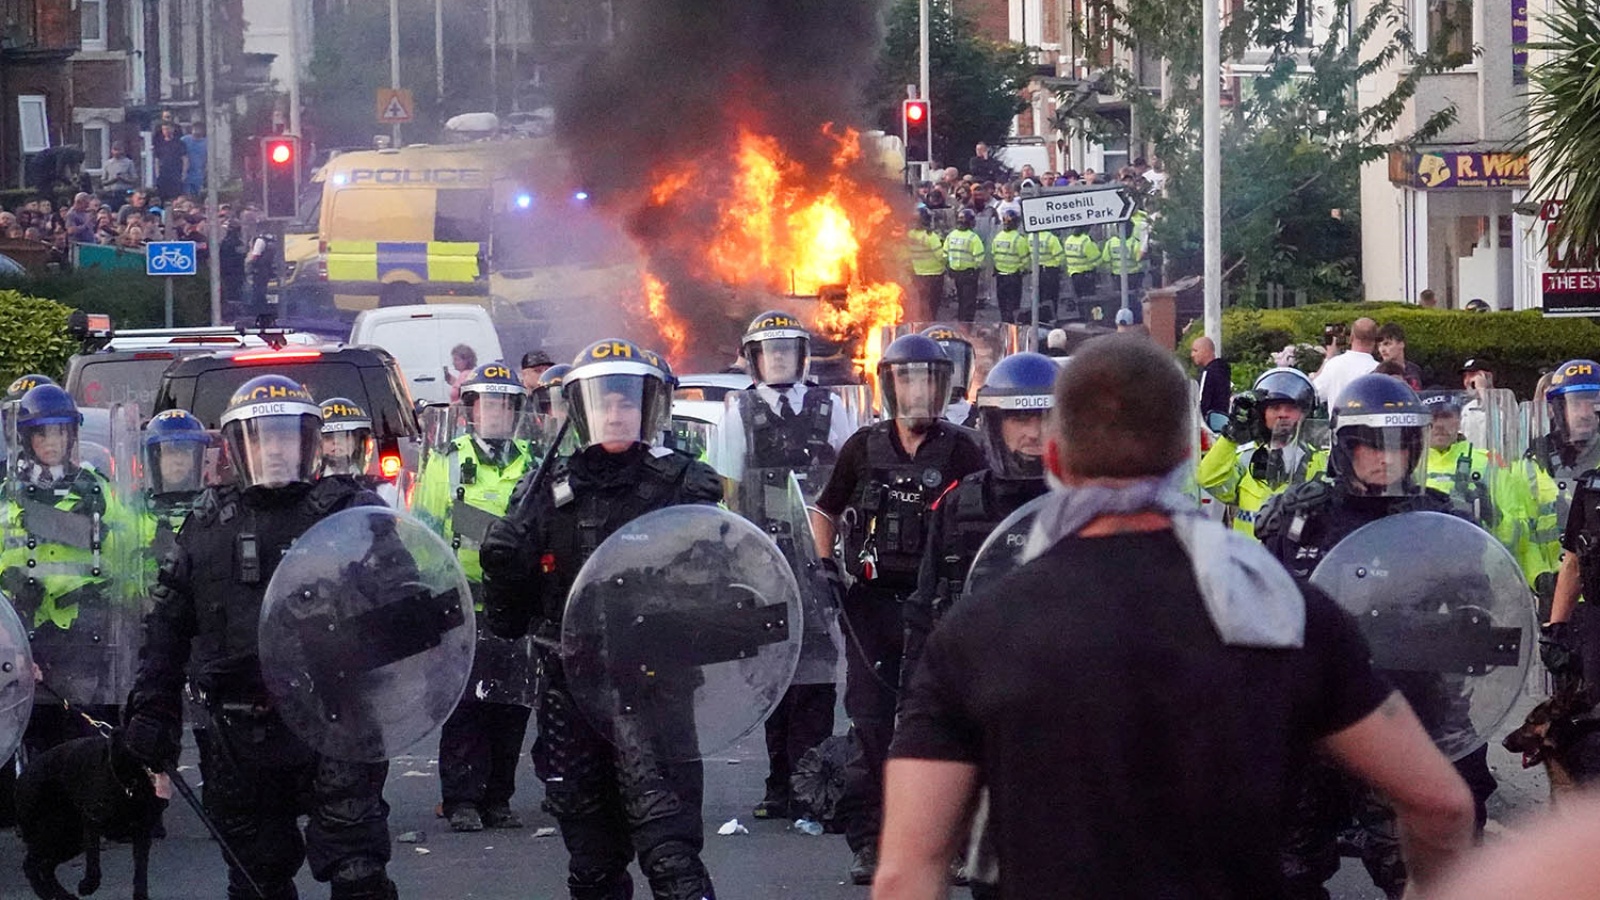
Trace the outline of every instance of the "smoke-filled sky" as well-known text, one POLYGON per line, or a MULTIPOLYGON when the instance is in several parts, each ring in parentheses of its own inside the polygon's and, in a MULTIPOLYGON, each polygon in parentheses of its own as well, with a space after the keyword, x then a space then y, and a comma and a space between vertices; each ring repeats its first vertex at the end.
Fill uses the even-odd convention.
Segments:
POLYGON ((726 287, 695 282, 677 261, 663 258, 674 231, 707 229, 716 212, 714 201, 642 216, 639 208, 657 175, 688 162, 697 167, 711 196, 730 179, 729 163, 740 126, 774 137, 787 154, 808 169, 822 174, 839 145, 822 134, 823 124, 860 125, 863 88, 872 75, 882 39, 882 0, 615 0, 618 37, 613 44, 598 48, 558 100, 557 129, 584 184, 602 206, 619 216, 652 258, 652 270, 667 283, 671 306, 690 323, 690 333, 716 345, 695 347, 698 360, 725 359, 729 312, 743 315, 756 310, 730 310, 726 287))

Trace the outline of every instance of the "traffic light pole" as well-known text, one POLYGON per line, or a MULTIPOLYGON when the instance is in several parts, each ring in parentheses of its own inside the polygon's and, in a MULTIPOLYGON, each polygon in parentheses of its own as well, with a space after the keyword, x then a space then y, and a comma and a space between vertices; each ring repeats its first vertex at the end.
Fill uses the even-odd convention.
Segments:
MULTIPOLYGON (((219 176, 217 165, 218 151, 218 139, 212 127, 215 117, 214 79, 216 71, 211 6, 211 2, 201 2, 201 7, 204 68, 203 99, 206 127, 206 151, 207 263, 210 317, 210 324, 216 326, 222 324, 219 222, 220 217, 217 183, 219 176)), ((171 277, 167 281, 167 321, 171 326, 171 277)))

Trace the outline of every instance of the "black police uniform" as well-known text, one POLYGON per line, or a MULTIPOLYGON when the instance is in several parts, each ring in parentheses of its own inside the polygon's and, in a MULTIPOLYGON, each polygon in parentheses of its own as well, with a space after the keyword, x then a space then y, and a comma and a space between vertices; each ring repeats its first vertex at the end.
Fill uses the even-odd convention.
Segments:
POLYGON ((1561 546, 1565 552, 1577 554, 1582 601, 1572 612, 1569 622, 1547 628, 1541 647, 1557 685, 1556 694, 1578 686, 1600 684, 1600 616, 1594 612, 1600 604, 1600 470, 1591 469, 1577 477, 1569 512, 1561 537, 1561 546), (1553 644, 1560 654, 1553 658, 1549 652, 1553 644))
POLYGON ((902 605, 916 588, 927 529, 927 509, 953 482, 986 467, 984 454, 971 431, 941 420, 934 422, 913 456, 906 455, 893 420, 862 427, 842 447, 839 460, 817 504, 824 513, 843 520, 844 566, 856 579, 844 600, 844 621, 850 633, 847 651, 845 706, 861 744, 865 766, 849 776, 838 813, 846 822, 846 839, 854 852, 875 848, 881 824, 883 771, 892 735, 904 640, 902 605))
MULTIPOLYGON (((257 626, 267 585, 289 545, 318 521, 337 511, 358 506, 383 506, 381 499, 349 476, 328 476, 314 482, 269 489, 230 486, 206 490, 163 562, 145 623, 139 670, 126 708, 130 730, 165 727, 171 762, 176 760, 183 705, 181 695, 193 646, 195 677, 211 716, 202 761, 204 807, 248 872, 272 900, 296 897, 293 876, 308 859, 315 879, 332 882, 334 900, 377 900, 396 896, 384 870, 391 853, 384 788, 389 764, 349 762, 322 757, 295 736, 273 709, 260 671, 257 626), (303 839, 296 821, 302 814, 311 817, 303 839)), ((228 896, 239 900, 255 896, 247 881, 230 865, 228 896)), ((389 564, 400 578, 404 568, 389 564)))
MULTIPOLYGON (((627 900, 633 889, 627 868, 635 854, 657 900, 697 900, 713 896, 710 876, 701 862, 703 769, 700 761, 664 763, 640 747, 613 745, 584 719, 573 698, 559 657, 541 653, 542 682, 536 715, 539 734, 531 751, 536 773, 546 786, 545 808, 557 819, 570 857, 568 882, 573 900, 627 900)), ((544 482, 525 476, 514 493, 507 516, 491 527, 482 546, 486 620, 496 635, 512 640, 533 629, 538 635, 557 638, 566 600, 580 567, 607 537, 642 514, 677 504, 715 504, 723 498, 720 478, 712 468, 673 451, 637 444, 616 455, 595 445, 555 464, 544 482)))
MULTIPOLYGON (((1322 885, 1338 870, 1341 845, 1349 845, 1360 858, 1376 885, 1391 897, 1399 897, 1406 880, 1392 809, 1369 790, 1324 763, 1312 763, 1305 774, 1290 817, 1291 829, 1283 854, 1284 876, 1291 886, 1288 897, 1327 898, 1322 885), (1355 828, 1340 834, 1353 820, 1355 828)), ((1256 525, 1256 536, 1304 588, 1317 566, 1333 547, 1360 527, 1387 516, 1410 512, 1440 512, 1464 517, 1446 494, 1432 489, 1410 496, 1359 496, 1321 479, 1296 485, 1269 501, 1256 525)), ((1486 763, 1486 744, 1454 763, 1473 793, 1479 831, 1486 820, 1486 800, 1498 786, 1486 763)), ((1407 690, 1406 673, 1383 673, 1414 705, 1427 695, 1427 690, 1407 690)), ((1456 711, 1416 708, 1424 722, 1456 711)))
POLYGON ((901 685, 907 685, 929 633, 962 596, 967 576, 982 545, 1000 522, 1023 505, 1046 492, 1047 486, 1043 478, 1003 478, 990 468, 967 476, 936 500, 931 508, 926 549, 921 563, 916 591, 907 599, 904 609, 905 633, 901 685))
MULTIPOLYGON (((829 441, 835 398, 825 389, 807 386, 799 409, 786 416, 774 410, 753 387, 736 395, 745 441, 744 471, 807 468, 833 465, 838 455, 829 441)), ((792 795, 791 780, 795 765, 806 752, 832 735, 837 697, 835 683, 792 683, 763 725, 769 763, 764 802, 787 808, 792 795)), ((739 513, 759 526, 770 521, 771 513, 764 507, 768 492, 756 486, 739 492, 739 513)), ((831 640, 826 634, 815 636, 820 641, 831 640)))
POLYGON ((1586 471, 1600 465, 1600 439, 1592 440, 1583 448, 1575 448, 1548 433, 1532 440, 1525 455, 1530 459, 1554 481, 1557 492, 1557 513, 1558 527, 1565 528, 1572 505, 1576 484, 1586 471))

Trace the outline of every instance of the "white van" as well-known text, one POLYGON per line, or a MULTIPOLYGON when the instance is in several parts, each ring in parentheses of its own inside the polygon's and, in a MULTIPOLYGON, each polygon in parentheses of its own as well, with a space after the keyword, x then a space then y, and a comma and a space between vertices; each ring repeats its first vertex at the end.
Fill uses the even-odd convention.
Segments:
POLYGON ((472 348, 480 365, 503 359, 502 347, 488 310, 476 304, 420 304, 363 310, 355 319, 350 337, 350 344, 376 346, 388 351, 398 362, 413 400, 425 400, 430 403, 447 403, 450 399, 450 387, 447 377, 452 370, 451 350, 462 343, 472 348))

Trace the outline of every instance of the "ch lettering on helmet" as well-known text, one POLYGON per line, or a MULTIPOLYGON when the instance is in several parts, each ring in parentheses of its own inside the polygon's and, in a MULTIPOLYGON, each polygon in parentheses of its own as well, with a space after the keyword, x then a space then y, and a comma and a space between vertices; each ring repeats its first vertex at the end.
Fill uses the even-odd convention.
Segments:
POLYGON ((182 420, 187 418, 189 414, 185 410, 179 409, 169 409, 156 414, 152 419, 152 422, 164 422, 172 420, 182 420))
POLYGON ((757 331, 769 329, 790 328, 803 328, 802 324, 795 318, 788 316, 768 316, 758 321, 752 331, 757 331))
POLYGON ((485 367, 482 371, 482 376, 486 378, 499 378, 508 379, 512 377, 509 368, 503 365, 491 365, 485 367))
POLYGON ((264 400, 274 399, 297 400, 314 404, 315 401, 309 391, 302 387, 291 388, 280 384, 257 385, 242 397, 237 398, 238 402, 245 402, 254 403, 264 400))
POLYGON ((1594 366, 1588 363, 1575 363, 1567 366, 1560 372, 1560 377, 1571 377, 1579 375, 1583 375, 1594 374, 1594 366))
POLYGON ((324 415, 329 416, 360 417, 366 417, 365 411, 356 406, 338 402, 328 404, 324 404, 323 409, 324 415))
POLYGON ((951 329, 931 329, 924 333, 924 336, 936 341, 966 341, 965 336, 951 329))
POLYGON ((615 358, 619 357, 632 359, 635 355, 635 348, 629 343, 618 341, 602 342, 591 349, 590 354, 591 358, 596 359, 615 358))

